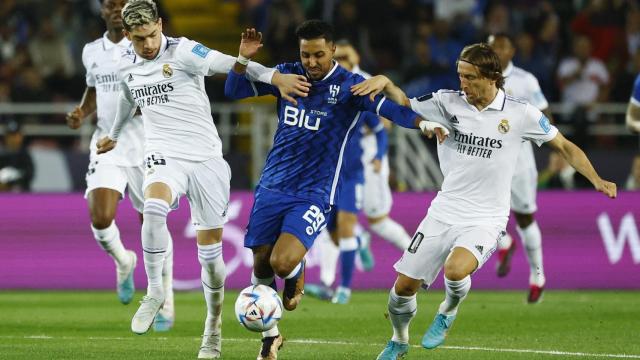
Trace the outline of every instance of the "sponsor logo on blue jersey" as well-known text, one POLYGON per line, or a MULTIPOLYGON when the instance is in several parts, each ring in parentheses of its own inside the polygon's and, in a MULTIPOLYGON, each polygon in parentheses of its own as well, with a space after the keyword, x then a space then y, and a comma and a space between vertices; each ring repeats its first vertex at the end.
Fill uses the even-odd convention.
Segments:
POLYGON ((205 46, 201 44, 198 44, 193 47, 192 52, 198 56, 203 57, 201 58, 206 58, 207 55, 211 50, 205 46))
MULTIPOLYGON (((285 107, 283 123, 287 125, 303 128, 310 130, 315 131, 319 130, 321 119, 320 117, 316 117, 315 120, 312 120, 309 115, 305 114, 307 110, 305 109, 300 109, 288 105, 285 107)), ((326 112, 312 110, 308 111, 313 115, 322 115, 326 116, 328 114, 326 112)))
POLYGON ((545 133, 548 134, 551 130, 551 125, 549 120, 546 116, 542 115, 539 121, 540 126, 545 133))

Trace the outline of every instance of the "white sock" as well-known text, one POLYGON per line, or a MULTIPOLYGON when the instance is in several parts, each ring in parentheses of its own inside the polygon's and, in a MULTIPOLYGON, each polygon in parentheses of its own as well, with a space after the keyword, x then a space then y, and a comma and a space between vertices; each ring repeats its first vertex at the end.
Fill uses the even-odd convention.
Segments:
POLYGON ((459 304, 462 302, 468 293, 471 287, 471 278, 469 275, 462 279, 463 280, 455 281, 450 280, 445 277, 445 286, 446 294, 445 299, 440 305, 438 312, 445 315, 455 315, 457 312, 459 304))
POLYGON ((397 295, 394 288, 392 288, 389 295, 388 306, 389 317, 393 328, 393 335, 392 340, 396 342, 407 344, 409 341, 409 325, 412 319, 417 314, 417 306, 416 293, 412 296, 401 296, 397 295))
POLYGON ((407 249, 411 241, 411 237, 409 235, 402 226, 390 218, 388 216, 382 220, 376 223, 370 225, 371 230, 380 236, 387 241, 391 243, 401 250, 407 249))
POLYGON ((143 214, 144 219, 142 227, 142 244, 145 269, 148 281, 148 287, 147 292, 149 296, 159 299, 164 299, 164 294, 162 276, 163 265, 170 237, 166 222, 168 213, 170 209, 169 204, 163 200, 153 198, 145 200, 143 214))
POLYGON ((334 244, 326 230, 323 230, 316 241, 319 247, 320 257, 320 280, 325 286, 330 287, 335 282, 337 264, 340 253, 339 247, 334 244))
MULTIPOLYGON (((263 285, 270 286, 274 282, 275 276, 274 276, 267 278, 260 278, 256 277, 254 273, 252 271, 251 279, 251 283, 254 285, 263 285)), ((267 331, 261 333, 263 338, 268 337, 272 337, 276 336, 280 333, 276 324, 273 328, 267 331)))
POLYGON ((112 257, 118 266, 124 265, 130 260, 123 245, 120 238, 120 233, 115 221, 113 221, 106 229, 96 229, 92 224, 91 227, 94 237, 102 249, 112 257))
POLYGON ((504 234, 506 235, 498 237, 498 244, 497 246, 498 250, 504 250, 509 249, 511 245, 513 240, 510 234, 506 233, 504 234))
POLYGON ((530 267, 530 285, 544 286, 545 280, 542 255, 542 238, 540 229, 537 222, 533 221, 529 226, 524 229, 517 227, 518 233, 522 240, 527 253, 527 257, 530 267))
POLYGON ((210 245, 202 245, 198 244, 198 258, 202 267, 201 272, 201 277, 207 309, 207 315, 205 323, 204 335, 220 334, 222 305, 224 297, 224 283, 226 275, 225 265, 222 254, 222 242, 210 245))
POLYGON ((169 240, 165 257, 163 264, 162 277, 163 286, 165 297, 165 301, 161 312, 173 318, 175 316, 174 305, 173 277, 173 242, 170 232, 169 235, 169 240))

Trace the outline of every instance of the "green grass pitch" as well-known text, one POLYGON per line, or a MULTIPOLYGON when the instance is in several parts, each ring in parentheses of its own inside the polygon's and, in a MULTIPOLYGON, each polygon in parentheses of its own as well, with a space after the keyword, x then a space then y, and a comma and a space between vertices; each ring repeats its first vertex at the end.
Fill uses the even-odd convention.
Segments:
MULTIPOLYGON (((406 359, 594 359, 623 358, 640 359, 640 292, 597 292, 589 291, 567 292, 548 291, 541 304, 531 306, 524 303, 525 292, 500 292, 472 291, 461 307, 458 317, 444 346, 435 350, 426 350, 419 347, 420 340, 434 314, 443 295, 442 289, 419 293, 419 311, 411 326, 411 349, 406 359)), ((166 333, 148 333, 142 337, 129 331, 131 317, 137 308, 137 302, 124 306, 118 303, 115 292, 24 292, 2 291, 0 295, 0 359, 196 359, 205 312, 204 298, 199 292, 176 293, 177 320, 173 331, 166 333)), ((387 301, 387 291, 355 292, 349 305, 332 305, 307 296, 296 311, 285 313, 279 327, 287 340, 278 359, 374 359, 391 335, 390 326, 384 315, 387 301)), ((223 359, 255 359, 260 345, 259 335, 245 330, 234 320, 233 305, 238 292, 227 291, 223 313, 223 359)))

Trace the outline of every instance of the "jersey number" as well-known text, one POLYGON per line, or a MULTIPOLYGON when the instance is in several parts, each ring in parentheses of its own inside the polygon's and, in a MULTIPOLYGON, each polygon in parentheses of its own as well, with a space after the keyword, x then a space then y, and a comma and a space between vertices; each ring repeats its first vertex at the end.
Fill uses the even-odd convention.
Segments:
POLYGON ((316 206, 312 205, 305 213, 302 218, 311 225, 306 227, 306 233, 311 236, 321 228, 325 221, 324 215, 320 209, 316 206))
POLYGON ((408 252, 412 253, 416 253, 417 250, 421 243, 424 238, 424 236, 421 232, 417 232, 412 239, 412 240, 408 248, 408 252))

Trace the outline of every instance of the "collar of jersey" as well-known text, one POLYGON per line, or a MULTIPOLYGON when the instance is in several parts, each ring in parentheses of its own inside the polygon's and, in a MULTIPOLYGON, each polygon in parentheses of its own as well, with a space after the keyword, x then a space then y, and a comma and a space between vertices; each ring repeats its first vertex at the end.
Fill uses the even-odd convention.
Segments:
POLYGON ((513 73, 514 66, 512 61, 511 60, 503 72, 503 77, 505 77, 505 78, 511 75, 512 71, 513 73))
MULTIPOLYGON (((333 61, 334 65, 332 69, 331 68, 330 72, 322 79, 315 82, 322 82, 326 80, 331 77, 338 67, 340 65, 335 61, 333 61)), ((308 74, 307 75, 308 77, 308 74)))
POLYGON ((103 46, 105 50, 109 50, 113 48, 115 46, 117 46, 125 48, 129 46, 130 42, 126 37, 124 37, 117 43, 112 42, 108 37, 108 32, 103 33, 103 46))

